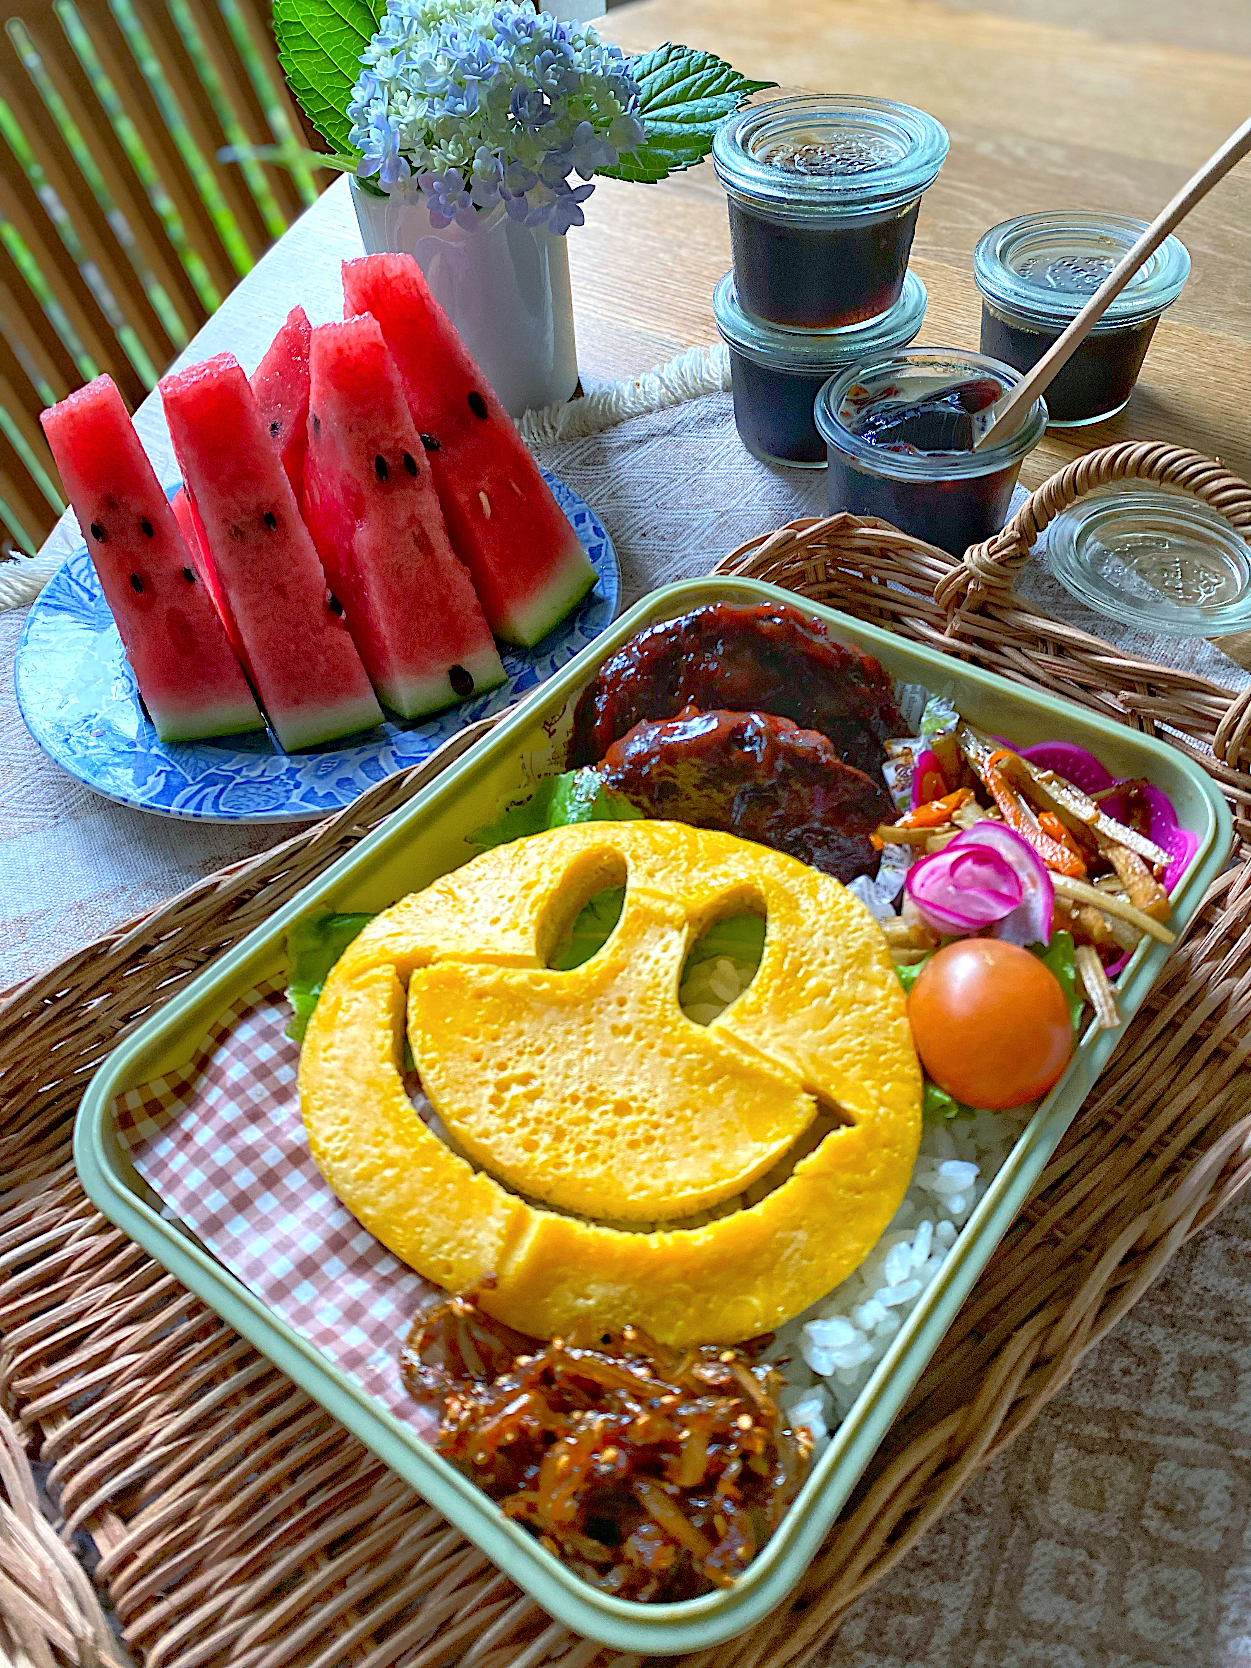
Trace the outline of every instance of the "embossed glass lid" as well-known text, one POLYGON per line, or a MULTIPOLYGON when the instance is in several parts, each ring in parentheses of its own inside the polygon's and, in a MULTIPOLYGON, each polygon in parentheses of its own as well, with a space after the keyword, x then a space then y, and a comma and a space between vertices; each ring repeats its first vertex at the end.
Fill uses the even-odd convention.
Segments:
POLYGON ((1048 567, 1077 599, 1103 614, 1133 627, 1170 635, 1213 637, 1251 629, 1251 547, 1224 518, 1197 500, 1158 488, 1127 490, 1112 487, 1090 495, 1065 510, 1048 529, 1048 567))
POLYGON ((891 210, 909 203, 934 181, 948 152, 947 130, 927 113, 893 101, 844 94, 786 98, 751 106, 726 119, 715 132, 712 154, 715 172, 730 195, 756 211, 794 223, 891 210))
MULTIPOLYGON (((987 300, 1036 321, 1061 327, 1073 318, 1146 229, 1146 222, 1120 216, 1069 211, 1021 216, 994 226, 982 236, 974 252, 974 283, 987 300)), ((1096 332, 1122 329, 1156 316, 1175 301, 1190 272, 1190 256, 1178 237, 1170 235, 1139 269, 1094 327, 1096 332)))

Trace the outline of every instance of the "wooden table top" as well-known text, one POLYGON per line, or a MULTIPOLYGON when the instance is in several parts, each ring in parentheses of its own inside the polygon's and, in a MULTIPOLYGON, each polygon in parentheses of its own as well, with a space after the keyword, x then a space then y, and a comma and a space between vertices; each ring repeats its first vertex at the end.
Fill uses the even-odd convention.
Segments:
MULTIPOLYGON (((1149 219, 1248 113, 1251 83, 1245 24, 1218 4, 1198 50, 1175 44, 1177 13, 1152 0, 1116 6, 1116 20, 1142 17, 1130 41, 1091 34, 1107 6, 1059 3, 1046 24, 1020 17, 1030 0, 988 0, 1014 17, 928 0, 640 0, 601 19, 604 31, 631 52, 671 39, 715 51, 749 75, 785 86, 889 96, 927 109, 947 126, 952 146, 942 172, 922 202, 912 261, 930 292, 921 343, 977 348, 981 305, 971 277, 973 246, 988 226, 1018 213, 1068 207, 1119 212, 1149 219)), ((1077 454, 1120 438, 1164 439, 1215 456, 1244 477, 1251 476, 1251 283, 1251 167, 1245 164, 1202 203, 1180 230, 1194 263, 1186 289, 1161 322, 1130 404, 1117 418, 1081 430, 1052 431, 1025 463, 1021 483, 1032 488, 1077 454)), ((583 229, 569 238, 580 364, 588 386, 666 360, 689 344, 716 340, 710 294, 730 262, 725 198, 709 163, 652 187, 600 181, 583 229)))

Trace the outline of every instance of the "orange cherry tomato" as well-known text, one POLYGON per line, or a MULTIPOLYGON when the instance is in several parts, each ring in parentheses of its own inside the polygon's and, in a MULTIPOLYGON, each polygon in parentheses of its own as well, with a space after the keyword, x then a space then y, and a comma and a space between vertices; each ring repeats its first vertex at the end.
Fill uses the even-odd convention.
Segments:
POLYGON ((987 938, 968 938, 943 947, 924 965, 908 997, 907 1009, 916 1049, 931 1079, 958 1100, 976 1108, 1003 1110, 1040 1097, 1059 1079, 1072 1053, 1073 1043, 1069 1008, 1058 980, 1038 958, 1019 946, 987 938))

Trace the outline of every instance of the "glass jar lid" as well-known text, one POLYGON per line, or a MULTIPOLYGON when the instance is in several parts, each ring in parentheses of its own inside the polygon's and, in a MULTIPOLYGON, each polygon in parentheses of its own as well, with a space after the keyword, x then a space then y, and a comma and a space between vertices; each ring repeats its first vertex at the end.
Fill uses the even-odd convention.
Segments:
MULTIPOLYGON (((989 229, 977 244, 974 255, 974 280, 983 297, 993 303, 1036 322, 1062 327, 1071 320, 1146 229, 1146 222, 1126 217, 1066 211, 1017 217, 989 229)), ((1154 318, 1176 300, 1190 272, 1190 256, 1178 237, 1170 235, 1139 269, 1094 327, 1096 333, 1125 328, 1154 318)))
POLYGON ((1213 637, 1251 629, 1251 545, 1221 516, 1197 499, 1161 488, 1128 486, 1101 489, 1070 506, 1048 527, 1047 566, 1071 594, 1096 611, 1133 627, 1170 635, 1213 637))
POLYGON ((784 327, 761 319, 745 310, 738 299, 732 271, 725 274, 713 291, 713 309, 717 330, 730 347, 767 369, 809 375, 828 374, 867 355, 901 347, 912 341, 921 327, 927 303, 927 291, 920 277, 908 270, 899 299, 888 310, 872 319, 822 331, 805 331, 784 327))
MULTIPOLYGON (((820 435, 864 472, 890 478, 919 482, 973 477, 997 471, 1017 462, 1040 441, 1047 425, 1047 407, 1040 395, 1023 420, 1005 439, 982 449, 926 450, 872 443, 855 430, 853 413, 869 413, 878 402, 903 409, 932 398, 947 388, 966 382, 991 382, 1004 394, 1021 380, 1022 372, 1000 361, 972 351, 919 347, 885 357, 861 359, 830 378, 817 395, 814 416, 820 435)), ((987 389, 991 403, 1000 396, 987 389)))
POLYGON ((859 96, 821 95, 788 98, 751 106, 724 120, 714 135, 712 163, 728 194, 754 211, 787 222, 810 222, 886 211, 908 204, 934 181, 948 152, 948 135, 940 123, 922 111, 891 101, 859 96))

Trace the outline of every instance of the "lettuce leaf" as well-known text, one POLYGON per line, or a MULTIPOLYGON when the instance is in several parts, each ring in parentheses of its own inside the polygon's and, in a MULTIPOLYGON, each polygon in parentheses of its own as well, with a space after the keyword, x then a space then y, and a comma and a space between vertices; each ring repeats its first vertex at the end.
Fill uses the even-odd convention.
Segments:
POLYGON ((289 981, 285 993, 294 1013, 285 1034, 295 1042, 301 1042, 329 973, 346 948, 374 917, 372 913, 326 913, 302 918, 287 930, 287 950, 290 967, 289 981))
POLYGON ((1086 1004, 1086 996, 1075 964, 1075 945, 1072 935, 1066 931, 1057 931, 1052 934, 1051 943, 1047 947, 1039 943, 1029 946, 1030 951, 1048 967, 1059 983, 1067 1001, 1075 1040, 1081 1033, 1082 1017, 1086 1004))
POLYGON ((642 815, 628 800, 606 789, 592 766, 543 779, 529 799, 510 806, 498 820, 468 835, 469 843, 483 851, 550 828, 592 821, 614 821, 637 820, 642 815))
POLYGON ((729 917, 713 925, 691 948, 686 963, 687 968, 718 957, 726 957, 742 962, 759 964, 763 951, 766 927, 764 919, 752 913, 746 913, 729 917))
POLYGON ((610 888, 593 895, 575 918, 568 937, 556 950, 550 965, 556 970, 569 971, 581 965, 597 952, 608 939, 617 923, 624 903, 625 888, 610 888))

